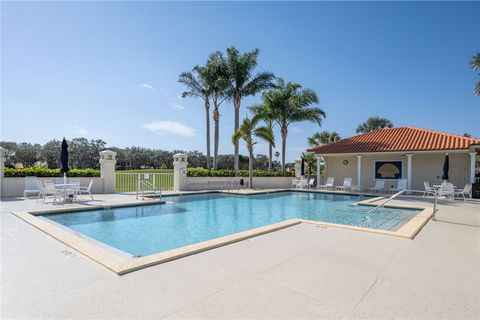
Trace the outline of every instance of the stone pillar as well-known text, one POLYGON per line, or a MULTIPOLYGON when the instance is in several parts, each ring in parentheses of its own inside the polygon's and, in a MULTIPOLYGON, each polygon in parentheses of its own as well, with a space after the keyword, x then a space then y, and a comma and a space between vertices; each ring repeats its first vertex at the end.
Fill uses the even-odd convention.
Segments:
POLYGON ((299 158, 295 160, 295 177, 301 177, 301 160, 302 162, 301 158, 299 158))
POLYGON ((0 148, 0 197, 2 194, 2 188, 4 173, 4 168, 6 159, 5 155, 7 150, 1 147, 0 148))
POLYGON ((320 182, 321 176, 321 157, 320 155, 316 155, 317 163, 317 173, 316 184, 317 186, 321 184, 321 180, 320 182))
POLYGON ((469 183, 471 184, 475 183, 475 173, 476 161, 476 157, 477 153, 475 152, 471 152, 469 153, 470 157, 470 166, 469 179, 469 183))
POLYGON ((115 171, 116 161, 116 152, 109 150, 105 150, 100 152, 100 166, 101 176, 103 179, 103 193, 108 194, 115 193, 116 183, 116 175, 115 171))
POLYGON ((183 153, 178 153, 173 156, 174 176, 174 191, 185 191, 188 189, 187 172, 187 155, 183 153))
POLYGON ((363 191, 362 190, 361 182, 362 176, 362 155, 356 155, 357 159, 357 173, 356 190, 359 192, 363 191))
POLYGON ((407 158, 407 190, 411 190, 412 188, 412 160, 413 154, 406 154, 407 158))

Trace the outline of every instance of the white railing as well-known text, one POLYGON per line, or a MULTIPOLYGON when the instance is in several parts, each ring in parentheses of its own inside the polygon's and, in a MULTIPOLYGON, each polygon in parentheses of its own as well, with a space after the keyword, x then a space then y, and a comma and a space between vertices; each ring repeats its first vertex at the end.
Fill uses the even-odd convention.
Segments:
MULTIPOLYGON (((423 193, 424 195, 425 191, 423 190, 401 190, 390 197, 384 200, 376 206, 374 207, 366 213, 364 214, 364 218, 368 220, 369 218, 369 214, 374 211, 382 207, 388 202, 405 193, 423 193)), ((438 198, 437 193, 434 193, 433 208, 433 220, 435 220, 435 214, 437 211, 437 202, 438 198)))
POLYGON ((160 190, 173 190, 173 173, 144 173, 116 172, 116 192, 135 192, 137 189, 137 181, 139 180, 146 181, 157 189, 160 190))
POLYGON ((145 197, 155 199, 157 198, 157 196, 161 198, 161 191, 158 189, 152 184, 147 180, 138 179, 137 182, 136 195, 136 199, 140 199, 145 200, 145 197))

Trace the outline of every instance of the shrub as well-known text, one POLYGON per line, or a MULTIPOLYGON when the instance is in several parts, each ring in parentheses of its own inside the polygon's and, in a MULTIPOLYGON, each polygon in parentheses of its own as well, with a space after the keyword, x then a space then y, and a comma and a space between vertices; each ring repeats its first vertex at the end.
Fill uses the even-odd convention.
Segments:
MULTIPOLYGON (((41 166, 32 166, 34 167, 20 168, 22 169, 6 168, 4 169, 5 177, 23 177, 27 176, 48 177, 62 177, 63 173, 58 169, 49 169, 45 167, 41 166)), ((100 177, 100 170, 92 169, 71 169, 67 174, 68 177, 100 177)))
MULTIPOLYGON (((192 177, 235 177, 235 170, 209 170, 201 168, 187 168, 187 176, 192 177)), ((285 172, 278 170, 274 170, 270 171, 266 170, 253 170, 253 177, 285 177, 295 176, 295 171, 285 171, 285 172)), ((239 177, 248 177, 248 170, 239 170, 239 177)))

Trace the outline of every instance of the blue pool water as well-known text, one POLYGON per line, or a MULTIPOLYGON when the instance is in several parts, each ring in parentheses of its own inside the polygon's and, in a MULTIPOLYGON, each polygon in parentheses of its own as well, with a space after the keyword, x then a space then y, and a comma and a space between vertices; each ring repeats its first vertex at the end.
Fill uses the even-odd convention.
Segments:
POLYGON ((297 218, 395 231, 420 211, 383 208, 370 214, 368 221, 363 215, 372 207, 358 206, 357 202, 367 198, 359 196, 301 192, 279 192, 275 193, 252 195, 229 195, 217 193, 164 197, 166 204, 148 205, 56 214, 48 214, 44 217, 94 239, 135 256, 148 255, 267 225, 293 218, 297 218))

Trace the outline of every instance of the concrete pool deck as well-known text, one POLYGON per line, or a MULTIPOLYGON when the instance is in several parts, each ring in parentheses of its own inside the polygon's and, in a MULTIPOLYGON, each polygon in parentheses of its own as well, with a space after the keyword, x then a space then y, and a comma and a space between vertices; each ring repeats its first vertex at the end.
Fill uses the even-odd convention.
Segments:
MULTIPOLYGON (((1 205, 1 318, 93 318, 97 319, 126 318, 220 318, 450 318, 471 319, 480 317, 480 207, 478 203, 440 202, 436 221, 429 221, 414 240, 342 229, 301 224, 246 240, 131 273, 120 277, 99 266, 94 262, 9 213, 58 207, 50 204, 36 204, 35 200, 4 198, 1 205)), ((134 195, 95 195, 96 201, 89 201, 85 204, 120 203, 134 201, 134 195)), ((392 204, 412 203, 425 206, 423 199, 393 200, 392 204)))

